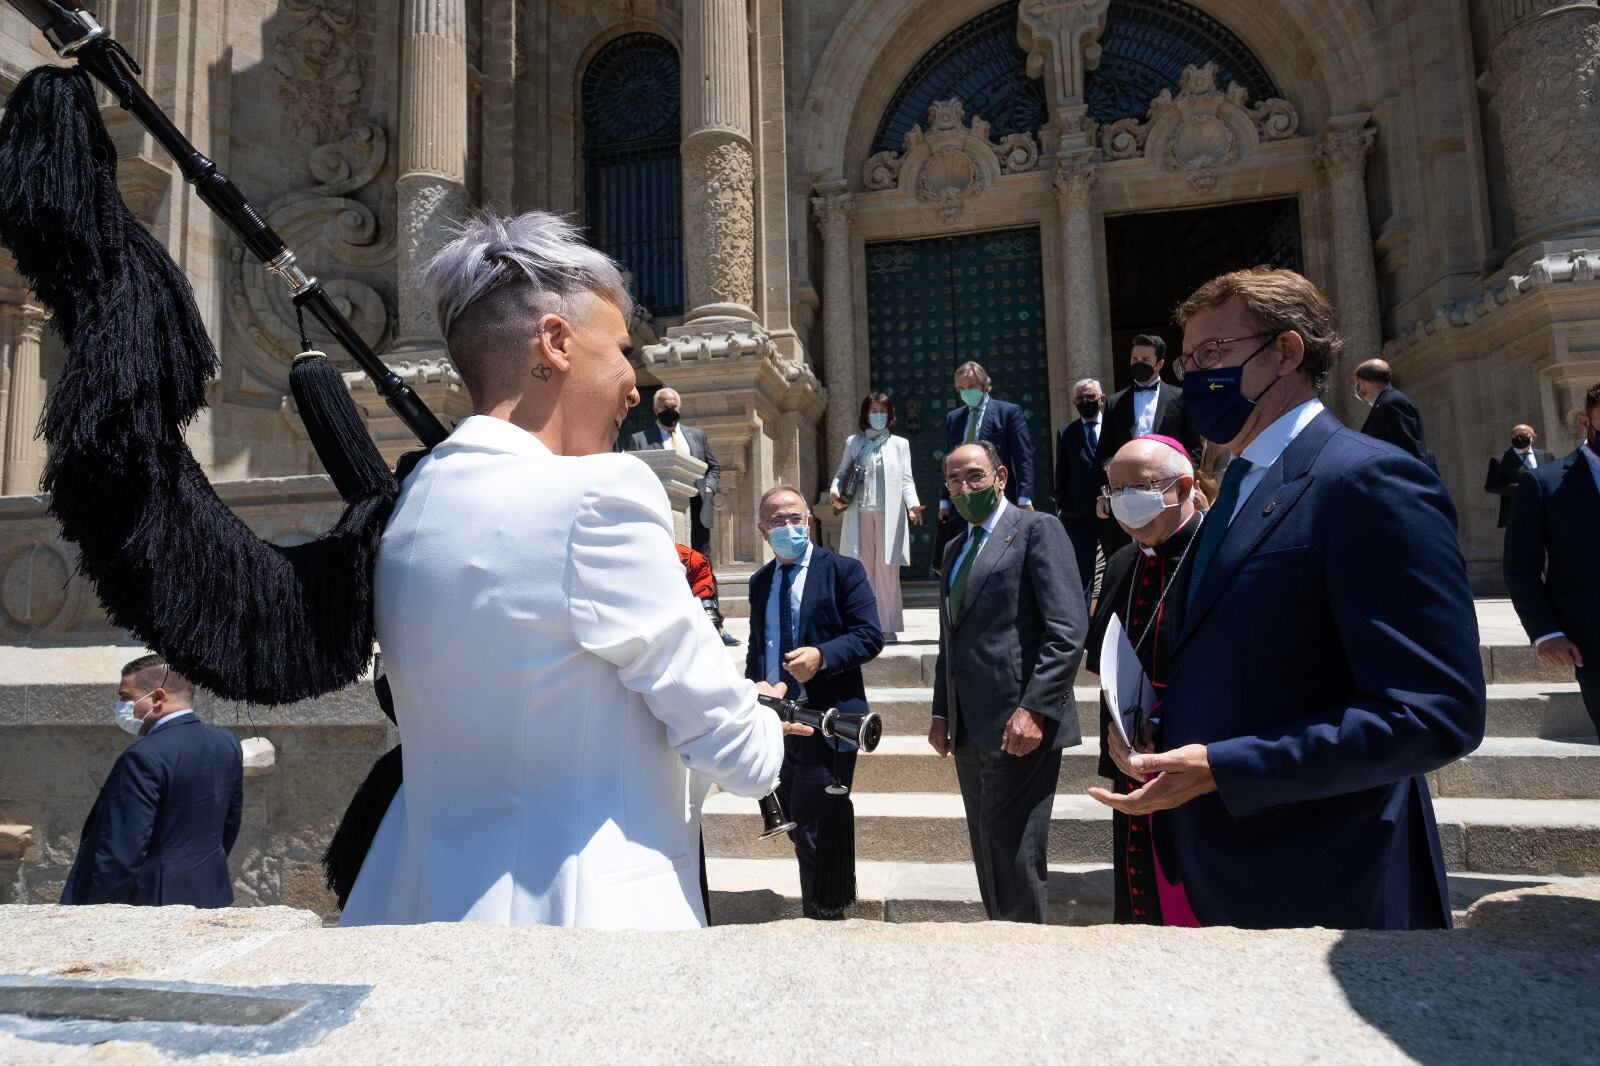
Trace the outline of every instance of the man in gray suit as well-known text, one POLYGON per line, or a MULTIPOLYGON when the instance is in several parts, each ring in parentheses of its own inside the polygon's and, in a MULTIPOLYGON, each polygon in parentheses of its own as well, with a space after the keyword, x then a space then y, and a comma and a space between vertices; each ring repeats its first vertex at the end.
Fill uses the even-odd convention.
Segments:
POLYGON ((982 897, 989 919, 1043 923, 1047 897, 1047 840, 1063 747, 1082 744, 1072 687, 1087 631, 1085 599, 1071 544, 1054 516, 1017 508, 1004 498, 1007 475, 992 444, 980 442, 953 449, 945 458, 944 472, 953 504, 966 528, 946 547, 941 588, 940 641, 929 743, 942 756, 953 750, 982 897))
POLYGON ((675 390, 663 387, 655 395, 653 405, 657 421, 656 428, 634 433, 628 450, 671 449, 704 461, 708 467, 704 476, 696 481, 697 496, 690 501, 691 531, 691 547, 711 560, 711 529, 714 523, 714 500, 718 487, 720 468, 703 431, 681 424, 681 397, 675 390))

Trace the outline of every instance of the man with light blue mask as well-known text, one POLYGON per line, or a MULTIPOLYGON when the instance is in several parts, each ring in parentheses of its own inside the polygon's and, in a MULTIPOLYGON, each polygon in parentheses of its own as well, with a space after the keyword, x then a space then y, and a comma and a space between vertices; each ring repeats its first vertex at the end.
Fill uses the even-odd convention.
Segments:
MULTIPOLYGON (((751 633, 747 651, 746 676, 752 681, 786 685, 785 695, 819 709, 836 708, 846 716, 868 712, 862 669, 884 646, 876 601, 863 566, 856 560, 831 552, 810 540, 811 513, 798 489, 781 483, 767 490, 760 501, 758 528, 777 556, 754 574, 750 582, 751 633)), ((785 736, 785 754, 776 795, 796 828, 789 833, 799 863, 803 913, 810 918, 841 918, 843 913, 822 913, 813 902, 817 846, 825 789, 835 780, 850 787, 858 751, 846 742, 815 734, 785 736)))

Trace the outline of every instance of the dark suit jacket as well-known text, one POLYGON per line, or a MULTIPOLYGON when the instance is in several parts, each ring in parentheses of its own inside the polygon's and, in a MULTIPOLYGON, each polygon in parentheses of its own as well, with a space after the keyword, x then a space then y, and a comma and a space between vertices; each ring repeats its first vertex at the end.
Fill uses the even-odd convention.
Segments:
MULTIPOLYGON (((1006 495, 1013 503, 1022 497, 1033 501, 1035 488, 1033 451, 1025 414, 1020 406, 990 397, 984 410, 984 419, 977 438, 993 444, 1008 472, 1006 495)), ((947 452, 954 449, 964 442, 969 410, 964 404, 947 413, 945 421, 947 452)), ((948 502, 949 495, 941 480, 941 500, 948 502)))
MULTIPOLYGON (((823 655, 823 667, 806 686, 806 703, 815 709, 838 708, 842 714, 864 714, 868 711, 862 667, 881 652, 884 642, 875 598, 861 563, 814 545, 801 600, 798 647, 817 647, 823 655)), ((750 638, 747 645, 746 676, 753 681, 765 681, 766 609, 778 563, 772 560, 750 577, 750 638)), ((846 751, 854 746, 838 741, 846 751)))
MULTIPOLYGON (((1497 521, 1498 528, 1506 528, 1511 508, 1512 499, 1518 481, 1527 468, 1521 456, 1513 448, 1508 448, 1501 457, 1489 461, 1484 490, 1500 497, 1497 521)), ((1554 461, 1553 455, 1546 450, 1534 448, 1532 452, 1538 465, 1536 469, 1545 467, 1554 461)))
MULTIPOLYGON (((706 473, 694 483, 703 503, 699 515, 700 523, 707 528, 713 527, 715 518, 714 497, 717 491, 720 477, 720 468, 703 431, 680 423, 679 427, 693 456, 707 463, 706 473)), ((659 425, 652 425, 649 429, 632 434, 628 451, 638 451, 668 448, 667 435, 662 432, 659 425)))
POLYGON ((1595 609, 1600 588, 1600 563, 1596 557, 1596 545, 1600 540, 1600 494, 1581 446, 1568 455, 1526 473, 1517 483, 1504 544, 1503 571, 1512 602, 1531 641, 1560 630, 1578 646, 1590 668, 1600 661, 1600 618, 1595 609))
POLYGON ((1392 444, 1423 462, 1431 469, 1437 471, 1436 459, 1425 444, 1422 420, 1418 409, 1408 396, 1392 386, 1387 386, 1379 393, 1361 430, 1364 434, 1392 444))
MULTIPOLYGON (((1064 522, 1093 523, 1096 519, 1096 500, 1101 487, 1101 471, 1097 463, 1098 450, 1090 447, 1085 422, 1079 417, 1057 432, 1054 474, 1054 498, 1058 514, 1064 522)), ((1102 415, 1100 431, 1104 432, 1105 420, 1102 415)))
MULTIPOLYGON (((1134 399, 1135 387, 1131 386, 1112 395, 1106 405, 1098 454, 1099 464, 1098 474, 1100 485, 1106 484, 1105 466, 1122 446, 1133 438, 1135 412, 1134 399)), ((1193 459, 1198 460, 1201 452, 1201 437, 1188 425, 1181 389, 1161 381, 1158 386, 1157 403, 1152 433, 1170 436, 1184 445, 1193 459)))
POLYGON ((239 829, 243 802, 241 745, 231 732, 200 721, 191 714, 133 742, 117 759, 84 826, 79 850, 61 896, 64 904, 119 903, 141 905, 188 905, 213 908, 230 906, 234 898, 227 860, 239 829))
MULTIPOLYGON (((969 731, 979 750, 998 757, 1005 725, 1019 706, 1044 716, 1044 743, 1057 749, 1082 743, 1072 689, 1087 629, 1087 609, 1071 545, 1060 522, 1052 516, 1007 505, 968 574, 963 608, 954 623, 949 619, 949 579, 941 579, 939 648, 933 698, 933 717, 947 719, 951 744, 962 730, 969 731)), ((971 531, 964 521, 961 532, 946 548, 943 572, 953 580, 955 562, 971 531)))
POLYGON ((1439 477, 1408 455, 1346 429, 1325 411, 1300 433, 1242 504, 1186 609, 1187 577, 1175 588, 1164 724, 1167 748, 1205 743, 1218 790, 1154 818, 1196 915, 1204 924, 1255 927, 1403 928, 1448 926, 1450 911, 1444 865, 1424 775, 1477 748, 1485 728, 1485 689, 1473 602, 1454 529, 1455 512, 1439 477))

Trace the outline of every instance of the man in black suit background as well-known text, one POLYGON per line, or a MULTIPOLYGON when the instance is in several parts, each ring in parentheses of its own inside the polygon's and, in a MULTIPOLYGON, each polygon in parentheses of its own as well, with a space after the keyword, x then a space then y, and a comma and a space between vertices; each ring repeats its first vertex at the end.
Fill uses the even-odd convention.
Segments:
POLYGON ((1355 373, 1355 391, 1359 401, 1372 407, 1360 431, 1364 434, 1393 444, 1422 462, 1437 473, 1437 465, 1433 454, 1425 444, 1422 418, 1414 402, 1404 393, 1392 385, 1392 370, 1383 359, 1370 359, 1359 365, 1355 373))
POLYGON ((139 721, 139 738, 117 759, 85 823, 79 849, 62 893, 62 904, 188 905, 205 908, 227 907, 234 900, 227 858, 239 831, 243 802, 241 745, 231 732, 199 721, 192 709, 193 685, 168 667, 161 657, 149 654, 124 666, 118 692, 118 717, 139 721))
POLYGON ((1054 496, 1058 515, 1072 544, 1087 604, 1092 598, 1099 535, 1096 507, 1101 485, 1102 470, 1097 458, 1102 427, 1103 393, 1099 381, 1086 378, 1075 383, 1073 399, 1079 417, 1058 431, 1056 439, 1054 475, 1054 496))
POLYGON ((1514 492, 1518 481, 1523 473, 1551 463, 1554 457, 1550 451, 1536 448, 1537 434, 1530 425, 1520 424, 1512 428, 1510 446, 1500 458, 1490 460, 1484 491, 1497 495, 1499 499, 1497 526, 1502 529, 1507 526, 1514 492))
POLYGON ((715 498, 719 485, 720 468, 703 431, 681 424, 681 397, 676 390, 663 387, 656 392, 653 403, 657 425, 651 429, 634 433, 629 446, 629 451, 644 451, 654 449, 670 449, 703 461, 708 465, 704 475, 696 481, 697 495, 690 501, 691 535, 690 547, 711 560, 711 532, 715 517, 715 498))
POLYGON ((1574 668, 1587 712, 1600 734, 1600 566, 1595 545, 1600 542, 1600 382, 1588 388, 1580 421, 1586 440, 1567 456, 1548 462, 1518 478, 1504 544, 1503 573, 1515 609, 1540 658, 1550 665, 1574 668))
MULTIPOLYGON (((1104 429, 1099 450, 1099 487, 1106 485, 1105 465, 1124 444, 1137 437, 1158 434, 1178 439, 1189 451, 1192 460, 1198 460, 1201 448, 1200 438, 1188 423, 1181 390, 1160 380, 1166 364, 1166 341, 1159 336, 1141 334, 1133 338, 1128 359, 1134 385, 1110 396, 1105 409, 1104 429)), ((1099 538, 1103 553, 1107 559, 1131 540, 1109 513, 1098 513, 1099 538)))

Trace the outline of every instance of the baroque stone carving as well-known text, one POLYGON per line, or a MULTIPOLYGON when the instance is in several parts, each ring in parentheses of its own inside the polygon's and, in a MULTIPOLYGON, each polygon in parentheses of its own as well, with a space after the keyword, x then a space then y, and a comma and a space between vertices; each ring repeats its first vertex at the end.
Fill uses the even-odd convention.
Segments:
POLYGON ((1292 104, 1276 97, 1247 107, 1247 90, 1234 82, 1224 93, 1216 85, 1217 65, 1209 63, 1199 67, 1189 66, 1181 75, 1178 96, 1165 89, 1153 100, 1144 120, 1125 118, 1107 126, 1102 133, 1103 153, 1112 160, 1143 158, 1155 160, 1166 169, 1183 173, 1197 191, 1206 192, 1215 186, 1221 168, 1236 163, 1258 144, 1294 137, 1298 131, 1298 116, 1292 104))
POLYGON ((426 297, 423 273, 430 258, 448 239, 448 225, 465 216, 466 196, 460 184, 448 178, 427 174, 407 174, 397 182, 400 240, 405 243, 399 258, 401 262, 398 337, 404 341, 432 340, 440 336, 434 312, 426 297))
POLYGON ((964 103, 955 98, 936 102, 930 107, 927 132, 917 124, 906 134, 900 152, 879 152, 867 160, 864 171, 865 186, 869 191, 908 190, 918 201, 931 205, 942 222, 953 223, 963 216, 968 203, 991 188, 1003 174, 1021 173, 1038 168, 1039 148, 1034 136, 1024 133, 1009 134, 997 142, 990 141, 989 124, 976 116, 967 124, 964 103))
MULTIPOLYGON (((383 239, 375 212, 350 195, 371 185, 385 166, 388 141, 381 127, 369 125, 356 128, 343 138, 313 150, 307 164, 313 184, 270 202, 264 216, 294 251, 307 273, 320 276, 326 289, 365 341, 377 351, 383 347, 391 333, 389 307, 375 288, 354 276, 330 277, 330 272, 378 268, 395 257, 393 238, 383 239)), ((231 247, 227 291, 231 322, 252 342, 244 347, 249 368, 271 388, 286 384, 289 361, 301 347, 294 306, 286 290, 242 246, 231 247)), ((309 317, 306 329, 332 353, 340 350, 309 317)))
POLYGON ((1489 72, 1483 83, 1490 92, 1489 109, 1503 143, 1513 222, 1519 244, 1589 230, 1600 220, 1600 124, 1600 4, 1538 4, 1498 5, 1512 10, 1501 11, 1502 35, 1490 53, 1489 72))
POLYGON ((351 43, 358 12, 355 0, 283 0, 281 6, 293 21, 290 28, 276 38, 271 49, 271 63, 280 76, 279 91, 289 134, 304 140, 320 142, 337 136, 352 125, 364 79, 363 58, 351 43))
POLYGON ((1429 336, 1443 329, 1467 327, 1494 314, 1507 305, 1545 291, 1600 287, 1600 250, 1579 250, 1551 253, 1534 262, 1526 274, 1512 274, 1501 283, 1485 289, 1472 298, 1453 301, 1438 308, 1432 316, 1418 321, 1408 330, 1384 345, 1384 355, 1392 356, 1420 344, 1429 336))
POLYGON ((686 259, 690 297, 699 305, 715 303, 750 307, 754 299, 755 232, 754 214, 753 159, 749 145, 740 138, 702 135, 687 142, 684 174, 689 223, 684 227, 694 250, 686 259))

